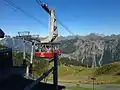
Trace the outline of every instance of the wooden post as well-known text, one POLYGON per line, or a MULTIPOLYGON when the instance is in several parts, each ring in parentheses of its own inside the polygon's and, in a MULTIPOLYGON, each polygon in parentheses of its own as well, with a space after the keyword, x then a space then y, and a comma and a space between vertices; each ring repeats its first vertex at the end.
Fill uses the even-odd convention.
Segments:
POLYGON ((93 90, 94 90, 94 80, 96 80, 96 78, 94 77, 90 78, 93 80, 93 90))
POLYGON ((54 55, 54 63, 53 76, 53 83, 55 87, 55 90, 58 90, 58 56, 56 52, 54 55))

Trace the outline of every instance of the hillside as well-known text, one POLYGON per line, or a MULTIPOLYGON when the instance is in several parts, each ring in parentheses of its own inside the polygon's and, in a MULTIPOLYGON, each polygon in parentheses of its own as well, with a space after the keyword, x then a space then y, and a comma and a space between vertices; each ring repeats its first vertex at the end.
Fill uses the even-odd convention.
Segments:
POLYGON ((120 75, 120 62, 116 62, 109 64, 105 65, 100 68, 99 68, 95 71, 95 75, 109 75, 107 74, 112 75, 120 75))
POLYGON ((108 64, 100 68, 87 68, 79 66, 75 66, 71 65, 69 66, 61 65, 59 68, 59 80, 62 82, 72 82, 81 83, 85 83, 90 84, 88 83, 93 83, 92 77, 93 79, 93 77, 95 78, 94 82, 97 84, 108 84, 112 83, 111 84, 113 83, 120 84, 120 71, 119 73, 120 68, 119 65, 120 67, 120 62, 116 62, 114 63, 108 64))
POLYGON ((100 68, 97 68, 94 73, 93 75, 100 81, 103 81, 101 82, 106 81, 108 83, 115 83, 120 84, 120 62, 115 62, 113 63, 112 63, 105 65, 100 68))

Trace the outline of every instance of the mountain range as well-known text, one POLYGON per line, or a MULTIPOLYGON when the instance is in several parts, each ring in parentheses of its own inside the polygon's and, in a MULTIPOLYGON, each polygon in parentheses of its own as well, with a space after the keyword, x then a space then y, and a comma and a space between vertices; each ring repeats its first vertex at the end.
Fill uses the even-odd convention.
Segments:
MULTIPOLYGON (((120 59, 120 35, 117 35, 113 34, 109 36, 101 35, 93 33, 90 34, 85 36, 75 35, 77 36, 65 36, 67 37, 60 36, 56 41, 56 42, 60 42, 60 48, 62 49, 62 53, 61 57, 65 57, 67 58, 76 60, 80 62, 88 65, 92 67, 97 67, 97 66, 101 67, 102 65, 117 61, 119 61, 120 59)), ((16 37, 8 37, 1 40, 0 43, 8 47, 10 47, 14 50, 17 50, 23 52, 24 50, 24 43, 23 39, 16 37)), ((32 43, 31 42, 33 39, 32 37, 27 37, 26 36, 25 41, 26 52, 29 53, 31 52, 32 43)), ((35 39, 35 37, 34 40, 40 40, 40 38, 38 39, 39 38, 35 39)))

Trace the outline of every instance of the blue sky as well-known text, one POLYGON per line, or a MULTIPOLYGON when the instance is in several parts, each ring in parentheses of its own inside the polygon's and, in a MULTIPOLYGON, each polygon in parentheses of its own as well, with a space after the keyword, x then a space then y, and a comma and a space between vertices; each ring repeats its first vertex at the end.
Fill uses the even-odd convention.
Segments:
MULTIPOLYGON (((120 0, 41 0, 43 1, 46 3, 47 3, 50 8, 54 8, 56 10, 56 14, 59 19, 60 20, 67 26, 68 26, 71 31, 75 34, 85 35, 91 33, 99 33, 106 34, 106 35, 114 33, 115 34, 119 34, 120 32, 120 0)), ((48 15, 36 2, 36 0, 10 0, 13 2, 18 6, 22 8, 25 11, 36 18, 43 23, 44 23, 45 27, 40 23, 27 16, 16 9, 12 8, 11 5, 7 4, 4 0, 0 0, 0 12, 1 10, 0 17, 0 28, 2 28, 5 32, 7 34, 12 35, 16 35, 18 31, 30 31, 32 35, 33 34, 39 34, 40 36, 44 36, 48 35, 48 15)), ((59 35, 64 35, 62 36, 70 35, 72 35, 71 34, 58 24, 59 35)))

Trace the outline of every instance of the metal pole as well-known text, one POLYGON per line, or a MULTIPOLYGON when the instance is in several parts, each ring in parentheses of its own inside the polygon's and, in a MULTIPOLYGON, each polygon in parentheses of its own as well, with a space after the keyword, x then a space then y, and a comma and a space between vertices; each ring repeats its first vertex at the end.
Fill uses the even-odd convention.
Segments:
POLYGON ((26 49, 25 45, 25 41, 23 37, 23 50, 24 48, 23 54, 23 58, 25 61, 26 57, 26 51, 25 47, 26 49))
POLYGON ((51 69, 46 72, 40 77, 36 80, 34 81, 30 84, 23 89, 25 90, 32 90, 32 89, 35 85, 39 84, 39 82, 49 75, 53 70, 53 66, 51 69))
POLYGON ((54 55, 54 63, 53 76, 53 82, 55 89, 56 90, 58 90, 58 56, 56 52, 54 55))
POLYGON ((26 70, 26 76, 28 79, 29 75, 29 65, 27 65, 26 70))
POLYGON ((34 42, 32 42, 31 54, 30 63, 30 70, 29 68, 30 72, 29 70, 30 75, 32 75, 32 68, 33 58, 33 54, 34 46, 34 42))
POLYGON ((26 50, 25 39, 23 37, 23 66, 27 67, 26 66, 26 50))

